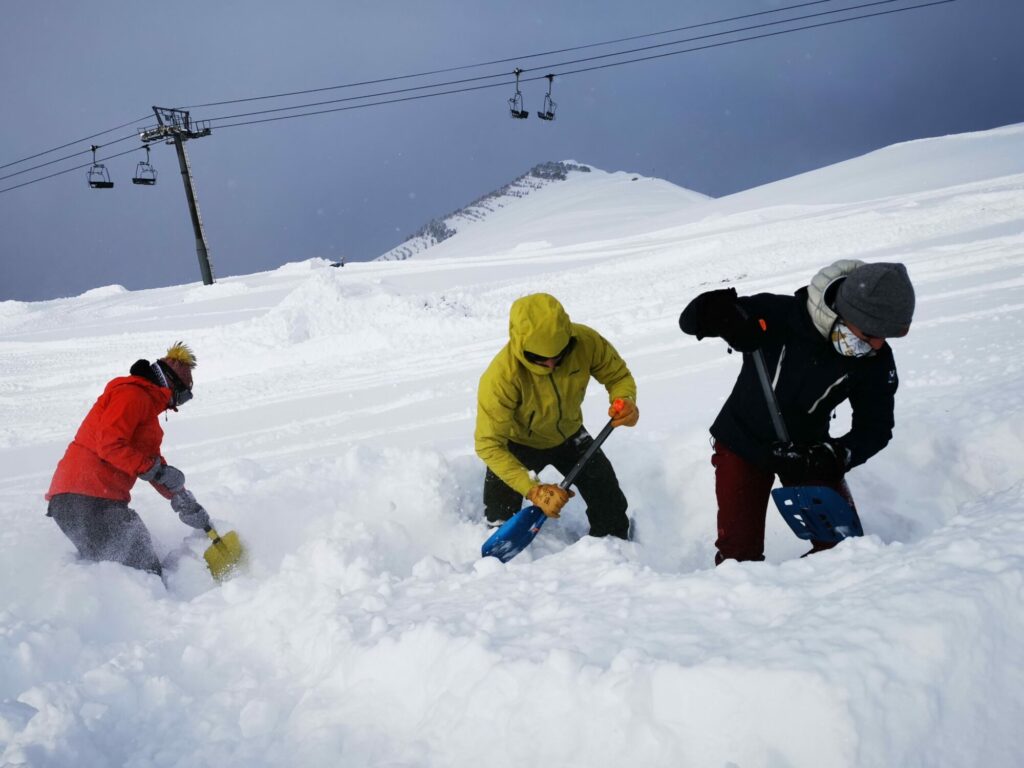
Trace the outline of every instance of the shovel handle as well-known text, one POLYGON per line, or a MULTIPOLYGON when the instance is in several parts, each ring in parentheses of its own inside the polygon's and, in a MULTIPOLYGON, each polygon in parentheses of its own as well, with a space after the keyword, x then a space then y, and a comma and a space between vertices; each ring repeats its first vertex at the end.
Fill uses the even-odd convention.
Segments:
POLYGON ((580 459, 567 474, 559 485, 563 489, 568 490, 574 479, 597 451, 613 430, 611 418, 607 423, 580 459))
POLYGON ((774 390, 770 381, 764 356, 760 348, 751 353, 758 375, 777 437, 782 442, 789 442, 789 435, 774 390))
POLYGON ((210 526, 204 526, 204 530, 208 536, 213 542, 215 544, 220 542, 221 538, 215 529, 210 526))
MULTIPOLYGON (((789 435, 777 399, 776 395, 771 383, 762 349, 758 348, 749 353, 753 359, 757 373, 770 415, 778 440, 782 442, 789 442, 789 435)), ((738 304, 736 308, 738 312, 745 320, 749 320, 749 314, 738 304)), ((762 331, 767 331, 767 326, 763 318, 758 320, 762 331)))

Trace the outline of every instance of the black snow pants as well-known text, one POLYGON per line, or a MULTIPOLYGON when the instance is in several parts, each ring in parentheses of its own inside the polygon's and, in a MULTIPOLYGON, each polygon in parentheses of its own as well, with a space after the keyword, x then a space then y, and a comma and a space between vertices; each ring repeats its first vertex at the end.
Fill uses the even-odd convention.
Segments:
POLYGON ((154 551, 150 534, 138 514, 123 502, 77 494, 57 494, 50 500, 47 515, 53 519, 78 550, 82 558, 94 561, 114 561, 130 567, 160 575, 162 571, 159 559, 154 551))
MULTIPOLYGON (((573 483, 586 503, 591 536, 614 536, 624 539, 629 538, 629 520, 626 514, 628 503, 621 490, 613 468, 602 450, 598 449, 586 464, 573 483)), ((509 442, 508 449, 528 470, 538 472, 550 465, 566 476, 594 440, 582 427, 576 434, 554 448, 540 449, 509 442)), ((483 496, 486 516, 489 523, 499 523, 508 519, 523 506, 523 497, 499 478, 488 468, 485 475, 483 496)))

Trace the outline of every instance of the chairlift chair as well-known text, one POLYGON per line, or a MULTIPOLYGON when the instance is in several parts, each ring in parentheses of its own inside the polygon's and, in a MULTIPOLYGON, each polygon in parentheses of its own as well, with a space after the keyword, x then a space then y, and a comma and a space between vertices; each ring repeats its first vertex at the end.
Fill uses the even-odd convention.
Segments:
POLYGON ((513 71, 516 78, 516 88, 514 96, 508 100, 511 117, 518 119, 524 119, 529 117, 529 112, 524 109, 522 95, 519 89, 519 80, 522 70, 518 67, 513 71))
POLYGON ((157 172, 150 163, 150 147, 146 144, 146 160, 138 162, 135 174, 132 179, 133 184, 140 185, 151 186, 156 184, 157 176, 157 172))
POLYGON ((108 172, 104 165, 96 161, 96 151, 99 145, 92 145, 93 163, 89 169, 87 175, 87 180, 90 187, 96 189, 109 189, 114 187, 114 183, 110 179, 108 172))
POLYGON ((555 118, 556 103, 552 100, 551 96, 554 74, 545 75, 549 82, 548 90, 543 102, 542 110, 537 112, 537 116, 542 120, 553 121, 555 118))

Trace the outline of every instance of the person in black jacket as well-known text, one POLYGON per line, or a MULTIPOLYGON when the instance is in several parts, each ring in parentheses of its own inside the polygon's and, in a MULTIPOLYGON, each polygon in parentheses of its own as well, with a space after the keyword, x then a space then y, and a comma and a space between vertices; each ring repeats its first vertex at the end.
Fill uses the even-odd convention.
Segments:
MULTIPOLYGON (((821 270, 808 285, 791 296, 762 294, 739 298, 733 288, 705 292, 693 299, 680 316, 681 331, 698 337, 720 337, 739 352, 762 351, 791 441, 779 443, 751 355, 746 355, 734 388, 711 427, 718 507, 717 565, 726 560, 763 560, 766 509, 776 474, 784 485, 820 485, 833 488, 854 505, 844 475, 883 449, 892 437, 894 401, 898 378, 892 351, 886 340, 908 334, 915 305, 915 293, 904 264, 863 262, 845 259, 821 270), (848 399, 852 409, 852 427, 845 435, 834 438, 828 434, 832 410, 848 399)), ((812 553, 834 545, 813 541, 812 553)))

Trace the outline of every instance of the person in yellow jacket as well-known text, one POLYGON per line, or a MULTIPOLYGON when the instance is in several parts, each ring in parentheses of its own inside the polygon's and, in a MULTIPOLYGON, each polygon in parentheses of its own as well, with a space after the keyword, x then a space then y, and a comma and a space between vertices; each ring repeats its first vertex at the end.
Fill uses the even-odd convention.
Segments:
MULTIPOLYGON (((607 388, 610 403, 624 401, 618 411, 609 405, 613 426, 633 426, 637 423, 636 384, 627 366, 611 344, 592 328, 572 322, 559 301, 549 294, 537 293, 517 299, 510 308, 509 341, 487 367, 479 382, 474 450, 487 466, 483 491, 486 520, 497 527, 521 508, 524 496, 550 517, 557 518, 564 504, 575 494, 556 485, 538 482, 535 473, 552 464, 565 476, 594 441, 583 426, 581 407, 591 376, 607 388)), ((629 537, 627 504, 610 461, 599 449, 574 481, 586 504, 591 536, 629 537)))

